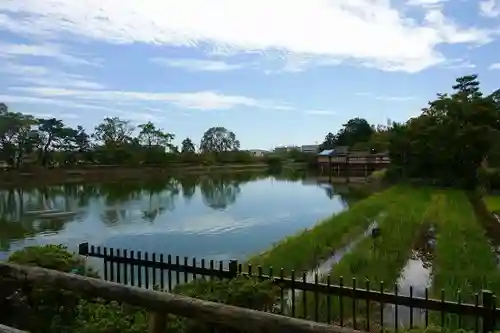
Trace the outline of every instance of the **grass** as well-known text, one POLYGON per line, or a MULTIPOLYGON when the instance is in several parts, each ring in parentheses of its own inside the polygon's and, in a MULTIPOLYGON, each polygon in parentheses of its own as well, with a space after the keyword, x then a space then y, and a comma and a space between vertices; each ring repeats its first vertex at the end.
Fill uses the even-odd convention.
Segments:
POLYGON ((346 245, 359 235, 363 233, 377 215, 390 204, 406 201, 404 196, 407 191, 404 187, 397 186, 376 194, 356 203, 348 210, 335 215, 320 222, 311 228, 293 236, 286 238, 269 250, 248 260, 252 266, 283 268, 287 276, 292 270, 305 271, 315 267, 325 259, 331 256, 334 251, 346 245))
POLYGON ((494 195, 492 196, 485 196, 483 199, 484 202, 486 206, 490 212, 500 212, 500 196, 496 196, 494 195))
MULTIPOLYGON (((330 279, 332 283, 337 283, 342 279, 345 285, 352 285, 354 281, 358 281, 357 287, 364 288, 366 280, 372 282, 371 289, 378 288, 380 280, 385 282, 385 289, 392 289, 399 276, 401 271, 409 257, 414 243, 417 239, 419 229, 423 226, 426 219, 426 210, 430 201, 431 190, 426 188, 401 188, 399 190, 402 197, 397 204, 386 206, 384 211, 386 215, 379 223, 382 236, 375 238, 369 237, 360 242, 354 250, 343 257, 341 261, 332 267, 330 279)), ((329 300, 327 296, 319 296, 318 316, 320 320, 330 319, 348 318, 350 314, 368 310, 364 301, 355 302, 359 304, 357 309, 353 312, 353 302, 347 297, 343 297, 343 313, 341 313, 339 302, 336 301, 327 305, 329 300)), ((315 314, 311 318, 315 317, 316 308, 314 296, 308 292, 307 308, 309 314, 315 314)), ((351 319, 356 321, 356 317, 351 319)))
MULTIPOLYGON (((432 294, 436 297, 440 297, 443 290, 447 300, 457 300, 459 289, 462 301, 474 302, 474 293, 479 292, 483 289, 488 289, 496 293, 500 292, 500 272, 493 252, 485 232, 474 212, 473 208, 466 195, 463 191, 449 189, 451 190, 442 190, 439 199, 433 202, 437 209, 434 210, 437 230, 435 256, 433 267, 433 279, 432 294)), ((458 324, 454 316, 446 316, 446 325, 454 326, 458 324)), ((441 323, 441 319, 433 318, 441 323)))

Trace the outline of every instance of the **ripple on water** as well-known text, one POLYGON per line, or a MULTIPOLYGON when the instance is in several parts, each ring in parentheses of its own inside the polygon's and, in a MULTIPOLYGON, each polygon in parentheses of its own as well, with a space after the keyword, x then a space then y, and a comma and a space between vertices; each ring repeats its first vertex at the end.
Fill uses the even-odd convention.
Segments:
MULTIPOLYGON (((423 232, 421 232, 410 257, 402 271, 396 283, 398 287, 398 295, 410 296, 410 291, 413 297, 425 297, 425 290, 431 286, 432 280, 432 263, 435 244, 435 227, 429 227, 423 232)), ((413 320, 413 324, 417 326, 425 321, 425 310, 417 308, 412 308, 405 306, 397 306, 397 317, 396 314, 396 305, 385 305, 384 310, 385 325, 394 325, 396 318, 398 322, 398 326, 404 327, 409 326, 411 320, 413 320), (413 319, 411 313, 411 312, 413 312, 413 319)))

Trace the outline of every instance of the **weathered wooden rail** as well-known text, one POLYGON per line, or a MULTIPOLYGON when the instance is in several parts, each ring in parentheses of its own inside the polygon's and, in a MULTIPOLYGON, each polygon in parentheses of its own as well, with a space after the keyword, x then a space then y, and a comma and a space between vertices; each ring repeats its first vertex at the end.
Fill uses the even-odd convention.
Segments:
MULTIPOLYGON (((250 333, 278 332, 289 333, 352 333, 359 332, 349 328, 319 323, 263 312, 196 299, 174 294, 143 289, 93 278, 50 270, 44 268, 23 266, 6 263, 0 263, 0 280, 16 280, 31 284, 45 284, 54 287, 79 293, 83 296, 103 299, 144 308, 151 312, 149 333, 165 333, 168 326, 167 319, 167 314, 171 314, 198 320, 208 324, 213 324, 250 333)), ((21 333, 16 330, 10 330, 0 328, 0 333, 21 333)))
POLYGON ((0 333, 27 333, 29 332, 19 330, 8 326, 2 325, 0 323, 0 333))

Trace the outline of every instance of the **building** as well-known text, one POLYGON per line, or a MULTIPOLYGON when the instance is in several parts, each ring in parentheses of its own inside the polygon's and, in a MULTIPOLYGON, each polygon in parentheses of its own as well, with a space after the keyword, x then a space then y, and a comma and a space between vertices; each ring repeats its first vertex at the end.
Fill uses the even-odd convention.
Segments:
POLYGON ((387 152, 377 153, 373 153, 369 151, 349 151, 348 147, 336 147, 338 148, 322 151, 317 156, 318 167, 323 171, 333 171, 337 173, 344 170, 349 169, 353 171, 358 171, 362 170, 366 173, 386 167, 391 162, 387 152))
POLYGON ((4 103, 0 103, 0 113, 6 113, 8 110, 8 108, 6 104, 4 103))
POLYGON ((317 145, 302 145, 300 149, 302 153, 318 153, 319 151, 319 145, 315 144, 317 145))
POLYGON ((285 153, 289 152, 293 150, 300 150, 300 148, 296 146, 279 146, 274 148, 274 153, 285 153))
POLYGON ((269 151, 260 149, 251 149, 247 151, 253 156, 256 157, 261 157, 269 153, 269 151))

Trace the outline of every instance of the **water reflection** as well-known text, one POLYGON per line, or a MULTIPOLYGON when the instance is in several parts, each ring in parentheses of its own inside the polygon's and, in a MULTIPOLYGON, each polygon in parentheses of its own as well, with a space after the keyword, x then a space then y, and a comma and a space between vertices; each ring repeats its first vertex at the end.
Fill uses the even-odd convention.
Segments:
POLYGON ((0 190, 0 260, 17 248, 31 244, 62 243, 74 248, 79 242, 88 241, 93 244, 190 256, 207 256, 215 258, 234 258, 256 253, 282 238, 310 226, 320 219, 346 208, 350 193, 347 188, 339 189, 330 186, 328 197, 318 186, 317 180, 310 183, 316 186, 304 186, 301 181, 305 178, 303 173, 270 176, 262 173, 240 172, 241 173, 168 177, 151 182, 141 181, 128 181, 94 184, 71 184, 33 188, 0 190), (55 211, 54 215, 43 215, 35 211, 55 211))

